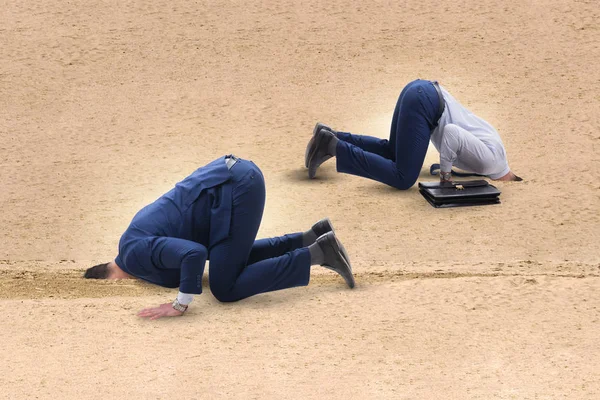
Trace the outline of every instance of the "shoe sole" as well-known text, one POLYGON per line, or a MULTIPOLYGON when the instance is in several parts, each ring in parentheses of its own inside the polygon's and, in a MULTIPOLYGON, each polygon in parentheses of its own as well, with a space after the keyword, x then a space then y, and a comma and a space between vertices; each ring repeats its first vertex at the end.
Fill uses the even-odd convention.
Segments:
POLYGON ((314 143, 315 139, 314 134, 307 145, 305 153, 305 167, 307 168, 309 167, 310 153, 312 147, 314 143))
POLYGON ((340 274, 344 279, 346 283, 351 289, 355 287, 355 280, 353 276, 352 270, 348 263, 345 259, 342 252, 341 251, 341 244, 337 238, 334 232, 333 237, 334 241, 332 244, 335 252, 337 252, 348 267, 349 276, 346 276, 346 274, 340 274))
MULTIPOLYGON (((352 271, 352 267, 351 263, 350 258, 345 248, 342 243, 338 240, 338 244, 342 255, 349 266, 351 271, 352 271)), ((327 218, 323 219, 328 226, 330 230, 323 233, 324 234, 328 232, 333 232, 337 240, 337 236, 335 230, 331 221, 330 218, 327 218)))
POLYGON ((314 140, 314 138, 318 132, 322 129, 327 129, 327 126, 319 122, 317 122, 314 127, 312 137, 308 144, 307 149, 305 153, 305 167, 308 168, 309 166, 309 159, 308 155, 309 151, 309 148, 311 144, 314 140))
POLYGON ((308 162, 309 167, 307 168, 309 169, 308 174, 309 178, 312 179, 316 176, 316 171, 319 167, 321 165, 326 161, 333 157, 331 156, 326 156, 320 163, 316 165, 310 166, 311 162, 315 156, 323 139, 323 137, 318 135, 313 137, 314 141, 314 146, 309 157, 308 162))

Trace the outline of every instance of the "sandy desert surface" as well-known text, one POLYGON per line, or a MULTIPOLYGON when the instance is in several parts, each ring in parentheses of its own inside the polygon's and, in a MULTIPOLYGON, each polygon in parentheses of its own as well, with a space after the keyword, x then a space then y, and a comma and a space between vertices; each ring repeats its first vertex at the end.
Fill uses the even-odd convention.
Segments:
MULTIPOLYGON (((600 162, 600 10, 596 0, 476 1, 254 1, 31 1, 5 1, 0 11, 0 399, 283 399, 600 399, 600 162), (155 321, 142 320, 134 315, 142 308, 172 300, 177 292, 136 282, 91 282, 80 279, 84 268, 114 258, 119 237, 137 210, 162 194, 195 169, 228 152, 253 161, 265 172, 268 199, 259 237, 305 230, 316 220, 329 215, 352 258, 358 286, 351 291, 331 272, 315 266, 309 287, 260 295, 234 304, 218 304, 207 287, 184 317, 155 321), (505 144, 511 168, 526 180, 521 183, 495 183, 502 191, 500 206, 434 210, 413 188, 402 193, 372 181, 336 173, 332 161, 322 165, 316 180, 308 181, 303 164, 304 149, 317 120, 337 129, 387 138, 395 100, 404 85, 415 78, 438 79, 457 99, 498 128, 505 144)), ((429 151, 420 179, 429 180, 427 165, 438 160, 434 149, 429 151)))

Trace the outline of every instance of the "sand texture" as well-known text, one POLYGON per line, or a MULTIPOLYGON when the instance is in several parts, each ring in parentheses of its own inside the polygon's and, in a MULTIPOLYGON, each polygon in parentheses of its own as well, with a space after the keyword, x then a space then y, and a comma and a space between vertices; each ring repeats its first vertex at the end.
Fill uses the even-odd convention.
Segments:
MULTIPOLYGON (((0 399, 539 399, 600 399, 600 64, 600 9, 596 0, 478 1, 229 1, 31 1, 7 1, 0 8, 0 311, 0 399), (235 304, 219 304, 207 288, 184 317, 150 322, 134 316, 139 309, 172 300, 176 292, 136 282, 83 282, 82 269, 115 257, 119 237, 137 211, 200 166, 228 152, 253 161, 265 172, 267 201, 260 237, 305 230, 316 220, 329 215, 353 262, 358 287, 349 291, 337 275, 315 266, 309 287, 260 295, 235 304), (341 130, 387 138, 396 98, 404 85, 415 78, 436 79, 467 107, 494 125, 503 137, 511 169, 526 180, 521 183, 499 183, 501 206, 435 210, 413 189, 401 192, 369 180, 337 173, 331 160, 321 167, 315 180, 309 181, 303 165, 304 149, 317 120, 341 130)), ((431 180, 427 166, 439 158, 431 148, 419 180, 431 180)))

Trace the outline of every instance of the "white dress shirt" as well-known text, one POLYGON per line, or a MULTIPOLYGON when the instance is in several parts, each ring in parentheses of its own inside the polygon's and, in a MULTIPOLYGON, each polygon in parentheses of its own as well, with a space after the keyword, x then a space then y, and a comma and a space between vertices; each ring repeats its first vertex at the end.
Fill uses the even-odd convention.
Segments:
POLYGON ((440 154, 440 163, 441 171, 450 172, 453 165, 463 170, 487 176, 493 179, 497 179, 507 174, 510 170, 507 160, 504 146, 498 133, 491 125, 481 118, 475 115, 458 102, 450 93, 440 86, 445 102, 445 109, 439 121, 431 136, 431 141, 440 154))

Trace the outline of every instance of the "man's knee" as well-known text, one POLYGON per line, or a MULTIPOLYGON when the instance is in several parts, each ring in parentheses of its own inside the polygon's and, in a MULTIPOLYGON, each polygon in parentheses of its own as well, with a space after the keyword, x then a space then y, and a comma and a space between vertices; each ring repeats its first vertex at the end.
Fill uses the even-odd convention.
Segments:
POLYGON ((417 179, 415 178, 413 179, 400 179, 393 185, 396 189, 403 190, 407 190, 411 188, 415 184, 417 179))
POLYGON ((397 170, 396 175, 394 181, 389 184, 396 189, 403 190, 407 190, 411 188, 416 182, 419 176, 420 170, 415 173, 411 172, 397 170))
POLYGON ((240 299, 235 296, 234 292, 231 286, 227 285, 218 282, 212 281, 209 282, 211 291, 213 295, 218 301, 223 302, 234 302, 240 299))

